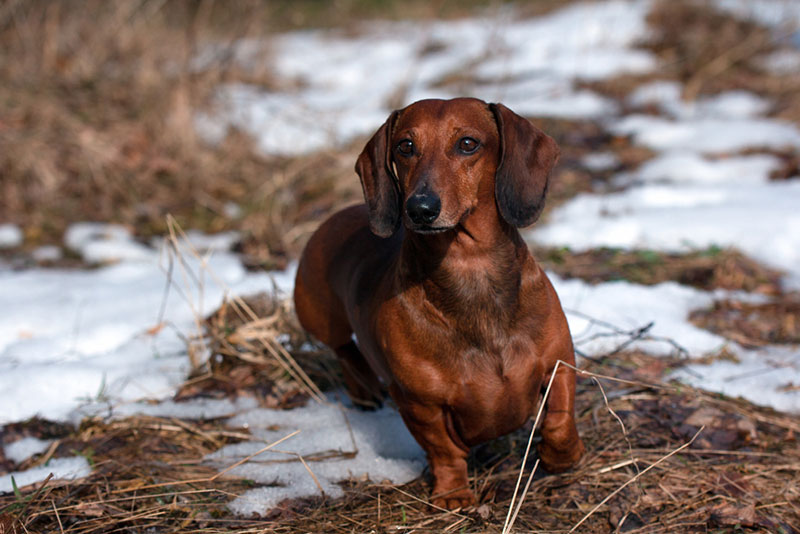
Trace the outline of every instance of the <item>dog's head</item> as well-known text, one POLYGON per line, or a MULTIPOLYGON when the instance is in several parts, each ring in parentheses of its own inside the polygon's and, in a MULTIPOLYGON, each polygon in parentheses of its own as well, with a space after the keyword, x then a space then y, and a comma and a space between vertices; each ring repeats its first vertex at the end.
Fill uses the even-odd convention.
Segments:
POLYGON ((402 219, 407 229, 420 233, 437 233, 452 229, 481 203, 495 204, 502 218, 513 226, 522 227, 532 224, 542 212, 550 172, 558 157, 559 150, 554 140, 502 104, 489 104, 471 97, 449 100, 422 100, 393 113, 369 141, 356 163, 369 211, 370 227, 377 236, 388 237, 396 231, 402 219))

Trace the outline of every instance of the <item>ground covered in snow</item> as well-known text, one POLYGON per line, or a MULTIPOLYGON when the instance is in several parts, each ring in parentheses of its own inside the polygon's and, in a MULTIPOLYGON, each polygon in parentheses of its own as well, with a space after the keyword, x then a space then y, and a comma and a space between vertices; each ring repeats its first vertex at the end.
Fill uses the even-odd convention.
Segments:
MULTIPOLYGON (((616 154, 604 150, 584 155, 583 168, 610 173, 611 179, 560 204, 524 236, 533 244, 581 252, 602 247, 672 253, 731 247, 783 274, 782 291, 800 290, 800 179, 772 180, 786 158, 800 153, 800 127, 771 115, 774 103, 747 91, 731 90, 685 102, 681 82, 658 79, 659 58, 638 45, 647 38, 650 1, 577 2, 540 17, 521 20, 509 6, 488 17, 428 23, 379 22, 352 34, 329 30, 307 30, 227 47, 210 45, 193 60, 199 71, 224 52, 245 69, 268 63, 274 75, 272 88, 241 84, 219 86, 213 110, 195 114, 197 133, 209 143, 220 143, 232 127, 250 133, 265 156, 297 156, 341 147, 374 131, 393 108, 426 97, 472 96, 503 102, 520 114, 596 122, 608 133, 652 154, 643 164, 619 171, 616 154), (623 75, 653 77, 619 101, 591 88, 592 84, 623 75)), ((195 232, 143 243, 122 226, 79 222, 66 230, 63 247, 42 247, 32 252, 35 261, 54 262, 66 255, 79 256, 90 269, 39 268, 15 269, 0 262, 0 307, 11 312, 0 315, 0 426, 38 417, 77 424, 88 415, 114 419, 139 416, 201 420, 224 418, 229 427, 247 429, 250 437, 222 445, 202 456, 204 464, 220 471, 245 459, 228 473, 254 484, 228 504, 237 515, 265 514, 286 499, 318 495, 341 496, 341 480, 363 477, 402 484, 418 478, 425 465, 422 453, 390 406, 373 413, 354 411, 332 396, 287 410, 268 409, 254 399, 170 401, 194 364, 211 356, 199 335, 202 321, 228 297, 270 290, 289 295, 294 272, 248 272, 233 249, 239 234, 206 235, 195 232), (261 450, 290 435, 273 450, 261 450)), ((750 346, 698 326, 689 315, 721 301, 769 302, 774 295, 694 288, 671 281, 646 286, 622 280, 595 283, 550 275, 567 313, 577 349, 589 359, 602 358, 623 348, 686 363, 666 375, 702 389, 744 399, 791 414, 800 413, 800 349, 792 344, 750 346)), ((0 477, 0 493, 42 480, 51 473, 58 479, 84 478, 93 469, 85 455, 70 455, 0 477)), ((25 437, 3 445, 8 466, 21 465, 52 447, 54 441, 25 437)), ((14 249, 25 242, 20 227, 0 223, 0 249, 14 249)), ((758 16, 775 31, 783 31, 796 11, 776 17, 767 9, 758 16)), ((762 59, 778 70, 793 58, 789 49, 762 59)), ((722 1, 724 8, 743 16, 749 12, 746 3, 722 1)), ((766 2, 773 11, 781 2, 766 2)))

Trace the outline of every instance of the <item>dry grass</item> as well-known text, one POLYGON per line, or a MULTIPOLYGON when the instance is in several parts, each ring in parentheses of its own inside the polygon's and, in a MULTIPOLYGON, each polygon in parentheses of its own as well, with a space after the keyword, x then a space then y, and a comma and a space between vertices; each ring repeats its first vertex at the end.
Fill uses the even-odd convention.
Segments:
POLYGON ((268 158, 258 154, 249 138, 235 131, 217 148, 201 143, 194 134, 193 114, 208 105, 214 89, 220 82, 237 81, 269 85, 269 73, 245 72, 224 56, 203 70, 192 69, 191 60, 208 41, 232 43, 240 38, 267 35, 275 16, 268 4, 253 1, 228 4, 183 0, 175 2, 59 2, 36 0, 29 2, 10 1, 0 8, 0 76, 7 81, 0 86, 0 214, 24 227, 28 246, 59 241, 67 224, 82 220, 114 221, 130 226, 140 237, 165 233, 165 214, 172 214, 185 226, 214 232, 234 228, 245 229, 243 248, 253 265, 280 266, 304 236, 303 223, 316 219, 338 205, 358 198, 358 183, 351 178, 354 153, 322 154, 300 159, 268 158), (238 206, 242 215, 230 217, 228 207, 231 203, 238 206))
POLYGON ((684 84, 683 98, 690 101, 702 96, 733 90, 744 90, 753 92, 766 98, 772 103, 771 116, 793 121, 800 120, 800 73, 777 74, 767 71, 760 62, 763 55, 787 45, 790 34, 776 32, 754 22, 741 19, 715 8, 712 2, 697 2, 689 0, 661 0, 648 16, 648 22, 653 31, 641 45, 656 54, 661 65, 656 73, 645 75, 625 75, 606 80, 581 84, 619 101, 625 107, 624 99, 637 86, 655 80, 675 80, 684 84))
POLYGON ((672 254, 649 250, 626 250, 603 248, 578 253, 556 248, 534 250, 534 254, 545 268, 567 278, 580 278, 592 283, 616 280, 626 280, 640 284, 650 285, 672 280, 682 284, 705 290, 723 289, 753 292, 769 295, 779 295, 781 291, 781 273, 763 266, 737 251, 714 248, 682 254, 672 254))
MULTIPOLYGON (((602 380, 602 391, 591 376, 579 376, 577 395, 578 426, 590 452, 574 471, 560 475, 536 475, 516 521, 514 532, 567 532, 608 495, 626 485, 582 525, 578 532, 795 532, 800 520, 800 494, 796 485, 800 453, 797 437, 800 427, 795 419, 748 403, 689 389, 646 385, 663 370, 664 360, 628 352, 598 365, 589 362, 587 372, 613 375, 616 380, 602 380), (702 429, 690 447, 667 457, 702 429), (632 478, 657 462, 661 463, 631 483, 632 478)), ((60 456, 79 451, 93 460, 93 472, 88 478, 65 485, 50 482, 37 494, 35 488, 25 488, 21 496, 0 496, 0 522, 17 530, 83 533, 121 531, 246 532, 501 532, 528 437, 528 428, 473 449, 470 459, 470 482, 479 497, 480 506, 459 512, 441 512, 425 502, 431 486, 426 476, 402 487, 363 479, 343 483, 345 498, 337 500, 315 498, 287 502, 261 519, 234 518, 225 509, 225 503, 252 485, 246 481, 213 477, 217 473, 200 463, 203 456, 225 444, 248 438, 246 429, 228 428, 218 421, 197 422, 138 416, 115 422, 85 421, 79 430, 51 427, 36 421, 8 426, 6 440, 25 434, 60 438, 51 455, 60 456)), ((39 456, 19 467, 43 461, 39 456)))
POLYGON ((746 347, 758 347, 770 344, 786 344, 795 345, 800 344, 800 296, 791 293, 782 295, 777 299, 761 304, 746 303, 738 301, 726 300, 716 302, 711 309, 694 311, 690 317, 693 323, 741 344, 746 347))

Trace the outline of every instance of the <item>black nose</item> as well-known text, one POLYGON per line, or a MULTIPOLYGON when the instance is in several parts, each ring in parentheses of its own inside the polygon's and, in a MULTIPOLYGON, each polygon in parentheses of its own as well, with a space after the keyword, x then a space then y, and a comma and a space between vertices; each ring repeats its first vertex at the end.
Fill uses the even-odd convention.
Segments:
POLYGON ((411 221, 417 224, 430 224, 437 218, 441 210, 441 203, 440 198, 436 195, 431 193, 413 194, 406 202, 406 211, 411 221))

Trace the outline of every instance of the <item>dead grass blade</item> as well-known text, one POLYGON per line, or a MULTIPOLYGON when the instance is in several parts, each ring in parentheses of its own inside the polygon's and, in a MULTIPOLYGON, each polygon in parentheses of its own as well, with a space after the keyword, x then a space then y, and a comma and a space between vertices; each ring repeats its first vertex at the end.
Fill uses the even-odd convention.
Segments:
MULTIPOLYGON (((296 382, 309 396, 318 402, 328 404, 327 400, 321 390, 308 376, 281 344, 276 342, 269 334, 278 334, 267 329, 257 329, 251 325, 250 333, 257 341, 296 382)), ((199 261, 201 272, 206 274, 230 295, 231 291, 229 286, 213 272, 208 265, 207 257, 203 257, 192 245, 185 233, 173 217, 168 216, 167 223, 169 230, 169 241, 171 254, 177 259, 183 275, 185 285, 191 289, 190 285, 187 280, 190 276, 195 279, 202 294, 202 284, 196 275, 190 275, 182 254, 187 253, 199 261)), ((232 296, 229 302, 236 312, 243 315, 251 322, 258 322, 259 318, 249 305, 241 298, 237 296, 232 296)), ((203 319, 199 313, 195 312, 195 321, 198 332, 198 337, 203 343, 204 352, 208 353, 204 340, 203 319)), ((200 367, 200 362, 192 362, 195 368, 200 367)), ((193 310, 199 308, 190 302, 193 310)))

